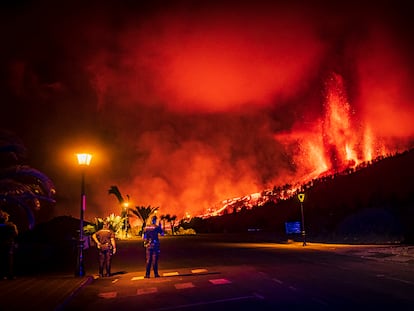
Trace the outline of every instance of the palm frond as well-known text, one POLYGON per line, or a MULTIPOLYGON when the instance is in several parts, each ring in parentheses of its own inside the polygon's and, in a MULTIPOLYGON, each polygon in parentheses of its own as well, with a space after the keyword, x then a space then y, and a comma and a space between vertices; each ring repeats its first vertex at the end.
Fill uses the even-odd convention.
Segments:
POLYGON ((25 213, 26 214, 29 226, 29 229, 33 228, 35 224, 35 219, 34 212, 38 207, 38 198, 31 192, 31 188, 27 185, 17 182, 14 180, 7 179, 5 180, 0 180, 0 202, 1 206, 17 208, 22 208, 25 213))
POLYGON ((56 193, 55 185, 50 178, 38 170, 22 164, 26 161, 26 148, 20 139, 13 133, 4 130, 0 130, 0 207, 7 209, 19 218, 14 221, 20 223, 27 229, 27 223, 30 230, 35 224, 35 212, 39 210, 43 202, 52 205, 56 203, 54 197, 56 193), (27 221, 21 219, 23 214, 26 214, 27 221))
POLYGON ((18 165, 20 166, 10 167, 1 171, 0 176, 2 178, 14 179, 18 182, 25 184, 31 187, 33 192, 41 196, 44 196, 49 198, 53 198, 56 193, 55 185, 50 178, 43 173, 36 169, 26 166, 18 165))
POLYGON ((116 186, 111 186, 109 190, 108 189, 108 194, 112 194, 116 196, 120 204, 123 204, 124 202, 124 200, 118 187, 116 186))

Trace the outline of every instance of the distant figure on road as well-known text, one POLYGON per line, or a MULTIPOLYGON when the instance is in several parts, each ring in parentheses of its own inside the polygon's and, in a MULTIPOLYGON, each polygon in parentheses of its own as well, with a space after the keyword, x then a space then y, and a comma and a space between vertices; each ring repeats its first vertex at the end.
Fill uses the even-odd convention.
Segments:
POLYGON ((0 211, 0 277, 3 279, 14 279, 14 261, 15 241, 18 235, 18 231, 16 225, 9 221, 9 214, 1 210, 0 211))
POLYGON ((151 220, 151 224, 147 226, 144 231, 143 236, 144 247, 146 247, 146 271, 145 278, 150 278, 150 272, 152 266, 154 273, 154 277, 159 277, 158 270, 158 262, 160 251, 160 246, 159 235, 164 235, 164 232, 161 226, 161 224, 157 225, 157 216, 153 216, 151 220))
POLYGON ((111 265, 112 257, 116 252, 115 233, 110 229, 108 220, 103 222, 103 228, 93 234, 92 237, 95 242, 96 243, 99 255, 99 276, 102 277, 104 276, 104 268, 106 273, 105 276, 111 276, 111 265))

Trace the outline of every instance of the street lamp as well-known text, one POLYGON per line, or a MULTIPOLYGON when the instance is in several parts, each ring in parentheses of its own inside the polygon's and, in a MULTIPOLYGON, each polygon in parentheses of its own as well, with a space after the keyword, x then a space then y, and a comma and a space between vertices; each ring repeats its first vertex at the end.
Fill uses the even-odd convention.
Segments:
MULTIPOLYGON (((128 234, 128 222, 129 224, 128 215, 128 210, 129 202, 127 201, 123 203, 123 207, 124 225, 125 234, 125 238, 127 238, 128 234)), ((129 200, 129 196, 127 194, 127 196, 129 200)))
POLYGON ((77 262, 75 274, 77 276, 85 276, 84 263, 83 253, 84 245, 84 232, 83 228, 84 226, 84 214, 86 207, 85 183, 85 173, 86 169, 90 164, 91 158, 92 160, 92 155, 87 153, 80 153, 76 154, 79 166, 81 167, 81 196, 80 219, 80 224, 78 246, 77 262))
POLYGON ((307 245, 306 240, 306 235, 304 219, 304 213, 303 204, 305 196, 305 194, 304 193, 300 193, 299 195, 298 193, 298 198, 300 202, 301 211, 302 227, 303 247, 307 245))

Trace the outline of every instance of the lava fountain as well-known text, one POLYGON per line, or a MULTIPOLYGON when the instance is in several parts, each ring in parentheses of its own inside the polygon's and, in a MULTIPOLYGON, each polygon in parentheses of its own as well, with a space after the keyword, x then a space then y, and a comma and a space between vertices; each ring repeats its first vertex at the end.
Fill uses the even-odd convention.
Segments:
MULTIPOLYGON (((357 117, 357 113, 349 102, 343 77, 337 73, 331 73, 325 81, 323 109, 322 116, 312 123, 307 123, 305 130, 303 124, 298 125, 290 132, 275 135, 275 139, 283 144, 289 153, 293 155, 292 163, 296 173, 290 177, 286 177, 286 186, 276 185, 273 189, 284 189, 282 192, 274 193, 274 191, 264 190, 265 196, 270 195, 279 199, 286 199, 297 192, 300 186, 316 178, 342 172, 350 168, 354 168, 363 163, 368 163, 377 158, 395 152, 395 148, 388 150, 380 137, 376 137, 368 123, 362 124, 357 117), (289 184, 289 189, 285 188, 289 184)), ((259 202, 266 202, 264 198, 255 198, 254 202, 246 200, 246 196, 242 198, 227 199, 211 210, 210 216, 221 214, 227 209, 233 209, 241 203, 247 207, 251 207, 259 202)))
POLYGON ((293 164, 299 174, 295 176, 300 184, 321 175, 333 174, 358 165, 362 163, 371 161, 375 158, 385 155, 389 152, 379 137, 375 137, 369 124, 362 124, 357 117, 357 113, 349 102, 343 78, 340 74, 332 73, 326 80, 325 84, 323 110, 322 117, 307 126, 306 130, 300 125, 289 133, 277 134, 274 139, 282 142, 289 150, 293 150, 293 164))

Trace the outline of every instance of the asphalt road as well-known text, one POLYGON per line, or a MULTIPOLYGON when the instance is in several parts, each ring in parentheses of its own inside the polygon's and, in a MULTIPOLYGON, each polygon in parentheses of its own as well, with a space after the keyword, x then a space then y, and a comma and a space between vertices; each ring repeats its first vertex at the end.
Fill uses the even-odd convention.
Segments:
MULTIPOLYGON (((264 242, 251 236, 207 235, 167 237, 161 239, 160 278, 144 279, 144 250, 139 240, 118 241, 118 251, 113 262, 113 276, 108 278, 97 278, 78 292, 68 303, 63 306, 63 310, 216 310, 303 310, 337 310, 388 308, 399 309, 414 306, 414 265, 384 261, 370 260, 361 256, 353 256, 347 251, 338 251, 339 247, 314 245, 310 243, 304 247, 300 243, 286 244, 264 242)), ((97 273, 97 264, 95 250, 90 248, 86 253, 86 271, 90 274, 97 273)))

